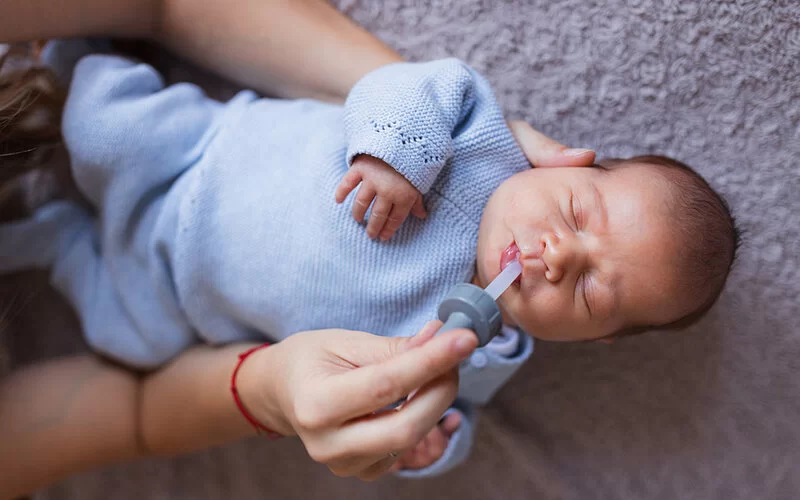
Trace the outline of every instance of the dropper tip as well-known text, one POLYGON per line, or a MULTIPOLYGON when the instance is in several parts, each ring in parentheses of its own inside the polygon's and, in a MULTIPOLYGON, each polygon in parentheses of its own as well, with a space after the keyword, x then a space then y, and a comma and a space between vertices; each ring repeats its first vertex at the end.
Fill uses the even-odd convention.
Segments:
POLYGON ((496 301, 511 285, 520 275, 522 271, 522 265, 518 258, 509 262, 500 273, 484 290, 496 301))

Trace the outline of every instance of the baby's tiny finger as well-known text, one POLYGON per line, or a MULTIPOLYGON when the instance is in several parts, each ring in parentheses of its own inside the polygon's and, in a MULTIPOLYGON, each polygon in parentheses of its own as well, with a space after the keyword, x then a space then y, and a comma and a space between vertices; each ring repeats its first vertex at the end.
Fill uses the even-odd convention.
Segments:
POLYGON ((372 186, 363 183, 359 189, 353 204, 352 210, 352 214, 355 220, 360 223, 363 222, 366 213, 375 197, 376 192, 372 186))
POLYGON ((391 202, 387 201, 385 197, 379 196, 375 202, 370 212, 369 220, 367 226, 367 236, 374 239, 380 232, 388 220, 388 216, 391 210, 392 206, 391 202))
POLYGON ((409 208, 395 204, 392 208, 390 213, 389 213, 387 222, 380 234, 380 238, 385 241, 392 237, 409 215, 409 208))
POLYGON ((440 443, 446 440, 439 430, 435 429, 424 438, 414 449, 414 454, 405 464, 405 468, 412 469, 420 469, 428 466, 435 462, 440 457, 444 450, 444 446, 440 443))
POLYGON ((429 444, 427 449, 428 453, 428 462, 426 465, 432 464, 442 456, 448 444, 449 439, 443 432, 437 429, 438 432, 432 433, 430 436, 429 444))
POLYGON ((406 468, 413 465, 416 461, 417 447, 415 447, 409 450, 408 450, 401 455, 397 462, 401 468, 406 468))
POLYGON ((351 168, 344 176, 337 187, 335 194, 336 203, 342 203, 345 199, 358 185, 362 181, 362 177, 360 171, 351 168))
POLYGON ((411 213, 418 218, 423 219, 427 218, 427 212, 425 208, 423 198, 421 194, 420 194, 415 202, 411 208, 411 213))
POLYGON ((441 422, 440 427, 445 436, 448 437, 452 436, 461 424, 461 413, 453 412, 446 416, 444 420, 441 422))
POLYGON ((421 461, 420 456, 420 444, 418 444, 409 450, 404 453, 397 462, 400 469, 411 469, 420 468, 417 464, 421 461))

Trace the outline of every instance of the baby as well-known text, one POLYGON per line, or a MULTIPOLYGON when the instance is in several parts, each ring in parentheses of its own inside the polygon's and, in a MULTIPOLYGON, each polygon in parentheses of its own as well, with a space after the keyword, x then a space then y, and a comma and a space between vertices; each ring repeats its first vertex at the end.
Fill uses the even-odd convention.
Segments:
MULTIPOLYGON (((398 337, 413 334, 435 315, 438 304, 454 284, 468 280, 484 288, 510 260, 520 257, 523 274, 499 299, 506 332, 461 365, 459 397, 440 427, 400 461, 404 477, 444 473, 468 456, 474 428, 473 403, 485 403, 532 353, 532 336, 549 340, 604 340, 643 329, 677 325, 703 314, 719 295, 734 258, 737 232, 724 202, 697 174, 678 162, 660 157, 642 157, 585 168, 532 169, 511 133, 486 80, 462 62, 451 59, 418 64, 403 63, 382 67, 363 78, 352 90, 344 107, 307 100, 264 100, 245 90, 225 104, 209 99, 193 84, 165 85, 154 68, 109 55, 94 54, 61 72, 71 83, 63 119, 63 133, 76 183, 91 209, 61 201, 51 202, 28 219, 0 227, 0 271, 51 266, 53 283, 77 309, 88 343, 97 351, 137 368, 157 368, 197 341, 215 344, 262 339, 280 340, 300 330, 339 327, 398 337)), ((70 51, 57 44, 49 48, 52 61, 70 51)))

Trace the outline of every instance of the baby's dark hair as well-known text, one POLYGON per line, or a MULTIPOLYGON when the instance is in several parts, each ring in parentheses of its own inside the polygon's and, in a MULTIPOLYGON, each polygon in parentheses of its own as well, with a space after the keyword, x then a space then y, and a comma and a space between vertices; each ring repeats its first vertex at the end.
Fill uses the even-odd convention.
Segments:
POLYGON ((649 155, 623 159, 605 160, 599 168, 608 171, 635 165, 653 166, 674 187, 671 208, 674 212, 675 229, 681 241, 681 253, 678 257, 678 268, 676 273, 683 281, 679 287, 697 300, 698 306, 684 317, 665 325, 635 325, 617 333, 613 336, 626 336, 654 330, 681 329, 693 324, 706 314, 720 296, 735 261, 741 242, 741 234, 727 202, 709 184, 703 177, 686 164, 665 156, 649 155))

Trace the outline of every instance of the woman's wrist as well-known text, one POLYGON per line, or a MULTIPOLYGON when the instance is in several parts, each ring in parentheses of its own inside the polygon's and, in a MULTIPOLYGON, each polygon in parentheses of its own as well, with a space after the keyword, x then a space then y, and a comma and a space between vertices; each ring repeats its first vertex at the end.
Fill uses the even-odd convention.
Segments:
MULTIPOLYGON (((279 402, 280 383, 282 376, 280 369, 280 357, 281 345, 279 343, 254 351, 241 362, 236 378, 236 388, 241 402, 248 414, 263 426, 283 436, 295 435, 294 430, 286 418, 279 402)), ((241 420, 246 421, 246 417, 240 414, 241 420)))

